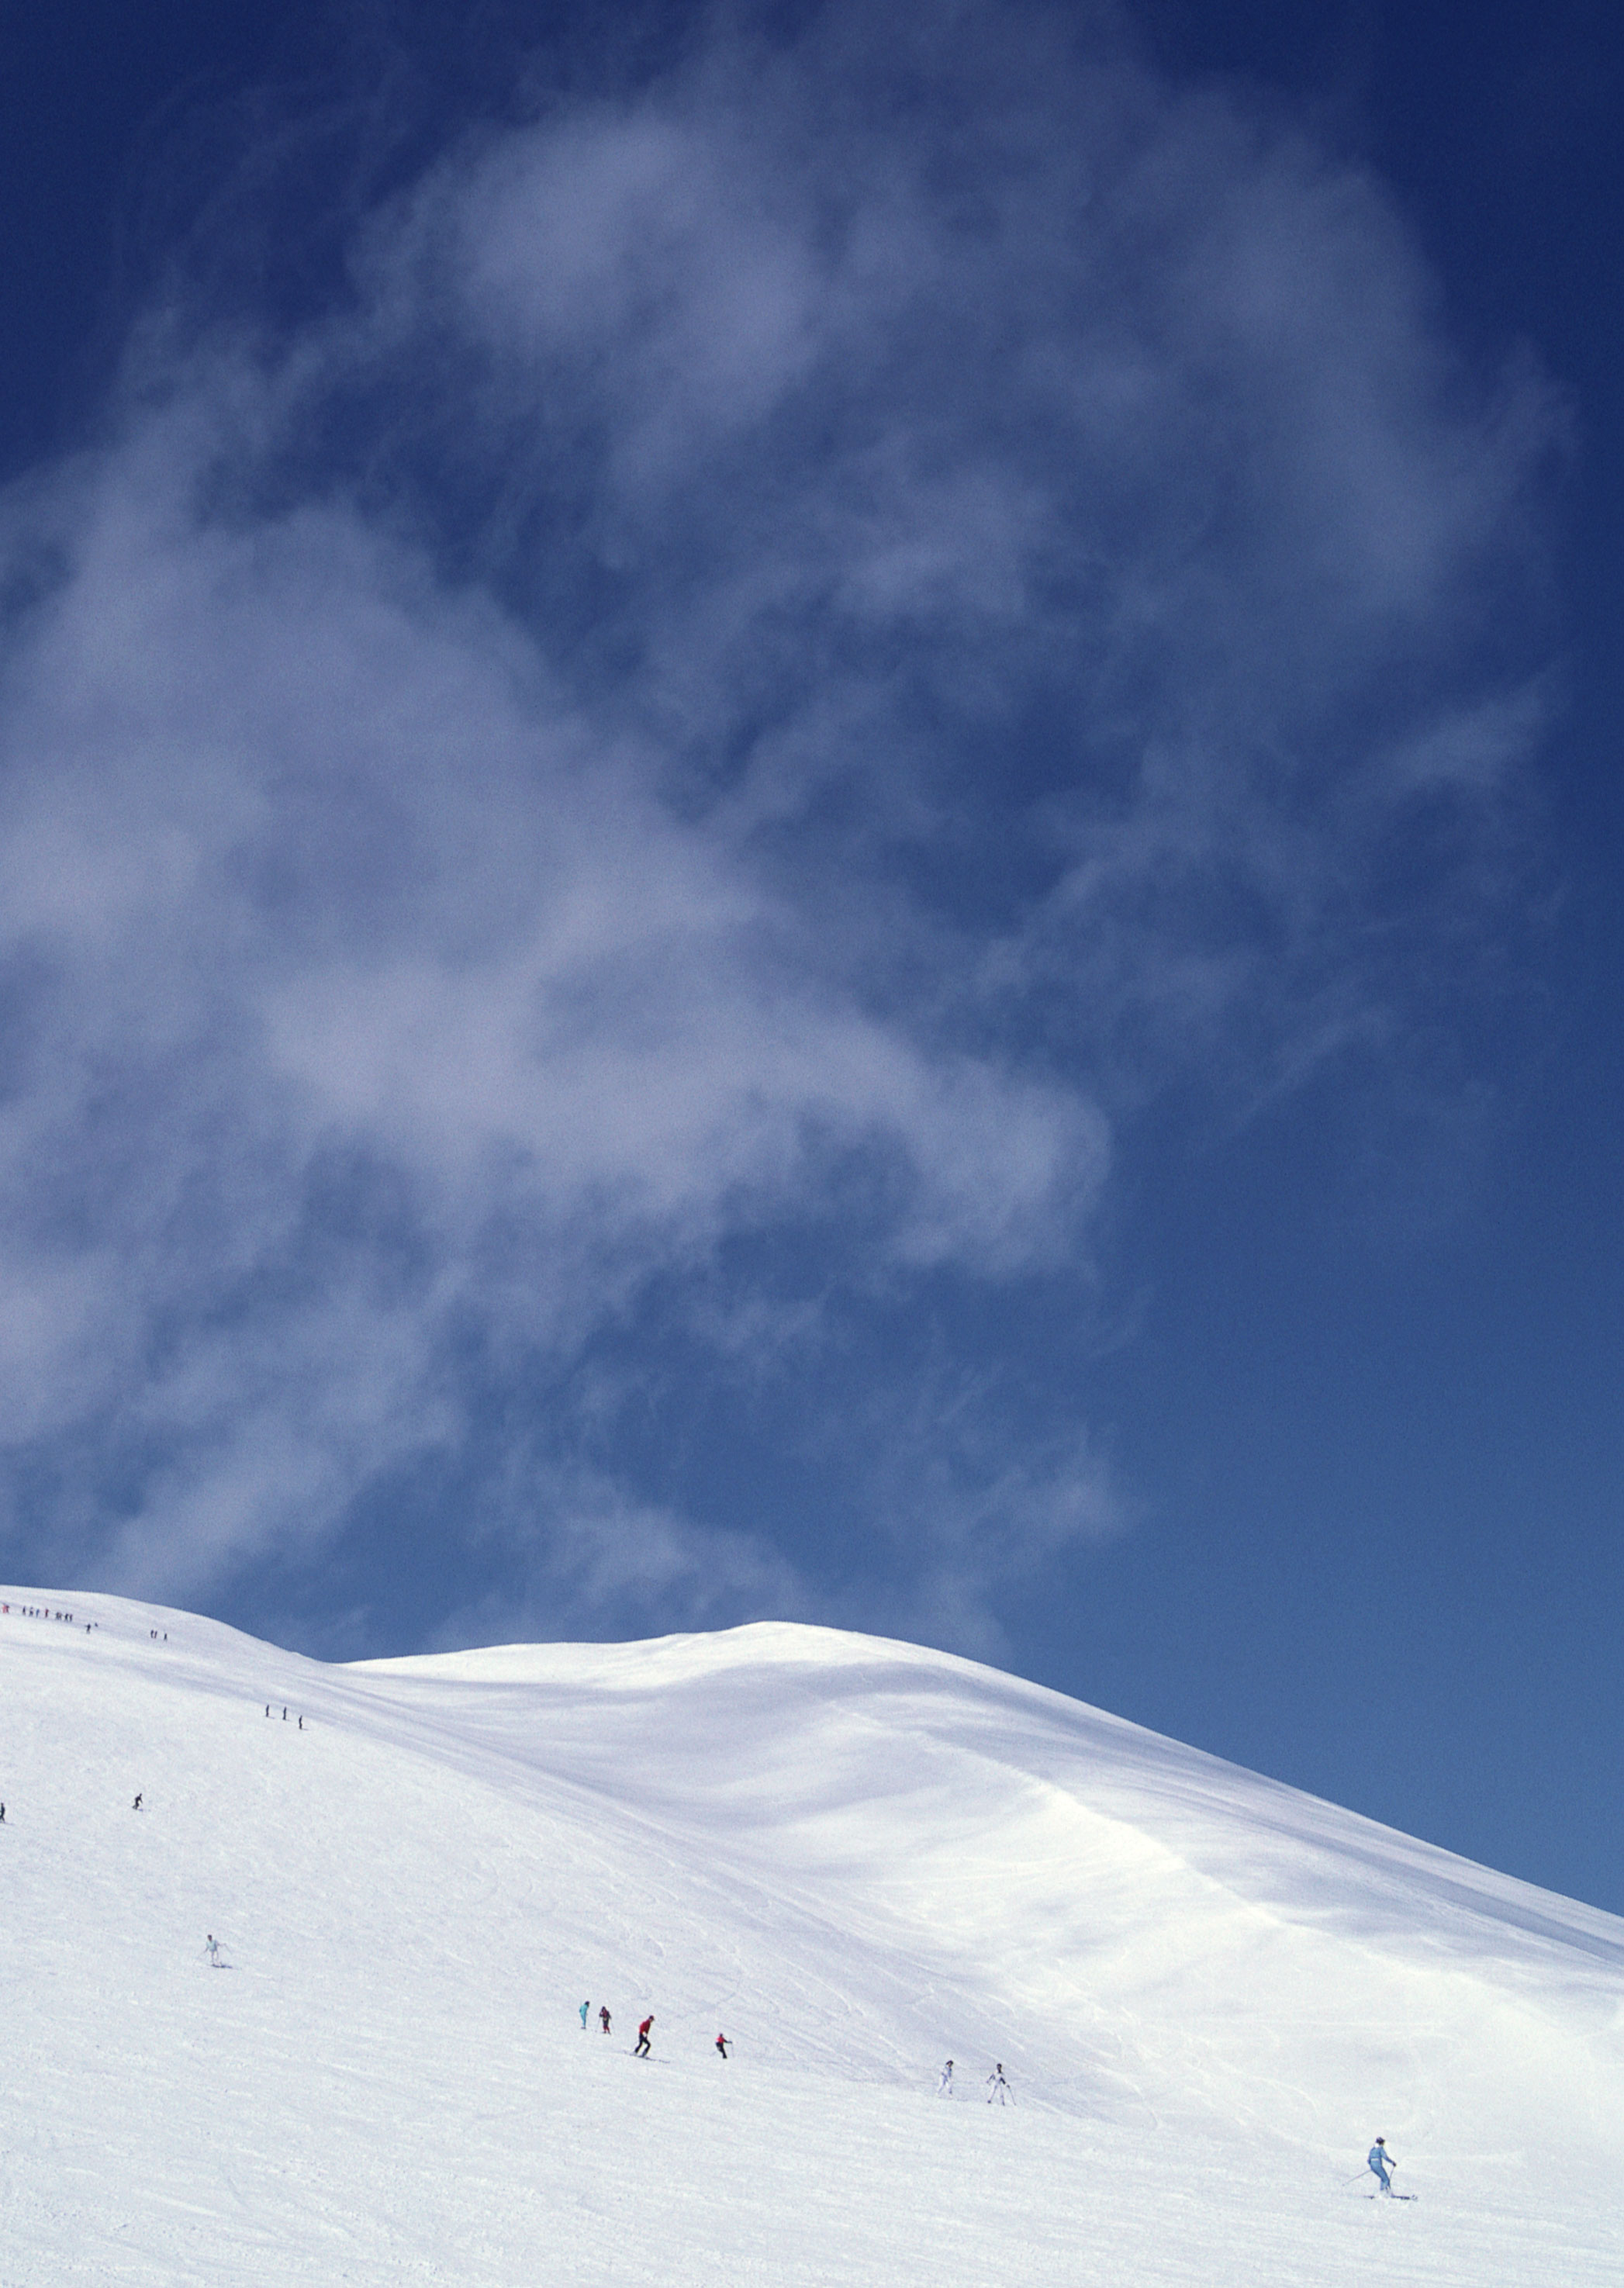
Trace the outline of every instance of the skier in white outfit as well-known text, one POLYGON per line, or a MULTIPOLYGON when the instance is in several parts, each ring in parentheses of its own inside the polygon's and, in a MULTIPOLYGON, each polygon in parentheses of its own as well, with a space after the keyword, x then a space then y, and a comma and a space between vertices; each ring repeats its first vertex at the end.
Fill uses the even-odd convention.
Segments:
POLYGON ((989 2091, 988 2104, 996 2102, 1001 2105, 1007 2104, 1009 2085, 1006 2081, 1001 2062, 995 2065, 994 2073, 987 2077, 989 2091))
POLYGON ((220 1959, 220 1942, 210 1933, 207 1937, 207 1941, 205 1951, 213 1966, 219 1967, 224 1966, 220 1959))
POLYGON ((941 2071, 939 2082, 938 2094, 950 2097, 953 2093, 953 2082, 954 2062, 950 2058, 945 2064, 941 2071))

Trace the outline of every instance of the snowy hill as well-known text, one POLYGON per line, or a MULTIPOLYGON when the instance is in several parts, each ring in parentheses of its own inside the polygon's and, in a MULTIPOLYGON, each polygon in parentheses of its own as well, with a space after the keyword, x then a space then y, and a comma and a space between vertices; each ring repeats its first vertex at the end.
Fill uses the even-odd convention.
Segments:
POLYGON ((910 2284, 992 2276, 1034 2284, 1459 2283, 1462 2288, 1614 2288, 1624 2276, 1624 1922, 1492 1873, 1006 1675, 910 1646, 779 1625, 619 1647, 542 1646, 329 1668, 179 1612, 0 1589, 0 1943, 8 2061, 0 2113, 0 2284, 700 2282, 910 2284), (1367 2200, 1355 2175, 1377 2130, 1398 2156, 1406 2205, 1367 2200), (1010 2077, 1012 2110, 979 2101, 995 2060, 1010 2077), (652 2061, 630 2056, 638 2020, 654 2013, 652 2061), (951 2054, 960 2097, 933 2093, 951 2054))

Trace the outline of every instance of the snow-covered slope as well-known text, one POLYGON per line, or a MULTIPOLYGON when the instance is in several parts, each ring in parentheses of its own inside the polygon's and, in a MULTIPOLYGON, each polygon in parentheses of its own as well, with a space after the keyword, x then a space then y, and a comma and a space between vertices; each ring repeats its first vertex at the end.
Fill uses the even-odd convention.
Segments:
POLYGON ((621 1647, 526 1647, 337 1669, 299 1659, 209 1621, 113 1600, 0 1589, 0 1950, 7 2059, 0 2110, 0 2283, 612 2282, 910 2283, 990 2273, 1034 2284, 1462 2283, 1462 2288, 1578 2288, 1624 2281, 1624 1923, 1483 1870, 1014 1679, 911 1646, 779 1625, 621 1647), (1377 2130, 1398 2155, 1406 2205, 1367 2200, 1355 2176, 1377 2130), (1012 2084, 1013 2110, 979 2101, 996 2060, 1012 2084), (654 2012, 654 2060, 630 2055, 638 2020, 654 2012), (950 2054, 961 2097, 933 2094, 950 2054))

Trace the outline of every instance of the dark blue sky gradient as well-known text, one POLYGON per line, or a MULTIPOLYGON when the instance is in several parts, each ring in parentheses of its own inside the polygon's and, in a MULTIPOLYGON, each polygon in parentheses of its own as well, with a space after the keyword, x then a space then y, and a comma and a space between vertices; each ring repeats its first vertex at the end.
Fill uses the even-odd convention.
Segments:
MULTIPOLYGON (((445 1521, 478 1510, 503 1467, 523 1474, 535 1421, 598 1387, 646 1394, 614 1410, 615 1464, 646 1495, 724 1535, 769 1532, 848 1623, 888 1627, 887 1565, 865 1537, 887 1427, 858 1430, 874 1391, 974 1388, 1011 1453, 1085 1423, 1125 1505, 1126 1530, 1010 1561, 997 1656, 1024 1673, 1540 1883, 1624 1913, 1624 1847, 1617 1820, 1624 1561, 1624 794, 1621 780, 1624 250, 1624 34, 1600 4, 1327 5, 1321 0, 1150 0, 1129 17, 1140 51, 1176 83, 1224 82, 1383 179, 1431 266, 1452 338, 1485 369, 1525 354, 1564 397, 1570 443, 1555 501, 1549 677, 1563 691, 1519 822, 1527 880, 1451 1023, 1268 1098, 1179 1084, 1117 1115, 1121 1144, 1085 1273, 969 1290, 945 1275, 848 1305, 833 1300, 815 1238, 738 1234, 716 1287, 831 1314, 815 1390, 769 1378, 749 1405, 706 1365, 691 1298, 606 1322, 566 1366, 499 1372, 471 1327, 461 1364, 472 1430, 455 1450, 376 1475, 321 1549, 258 1548, 199 1599, 228 1620, 334 1656, 414 1649, 449 1609, 535 1611, 525 1552, 499 1531, 452 1536, 445 1521)), ((523 115, 526 47, 551 37, 556 78, 576 88, 641 73, 682 42, 682 16, 592 10, 280 7, 272 17, 159 0, 138 12, 67 4, 9 18, 0 47, 0 474, 26 480, 99 433, 131 329, 180 264, 214 306, 293 325, 341 296, 353 226, 470 123, 523 115)), ((971 841, 934 854, 995 903, 1024 862, 971 841)), ((69 1546, 30 1528, 26 1500, 4 1550, 13 1578, 44 1574, 69 1546)), ((649 1626, 650 1606, 596 1604, 598 1633, 649 1626)), ((970 1474, 995 1485, 1004 1464, 978 1451, 970 1474)), ((722 1616, 774 1607, 766 1583, 722 1616)), ((1029 767, 1035 790, 1048 766, 1040 724, 1029 767)))

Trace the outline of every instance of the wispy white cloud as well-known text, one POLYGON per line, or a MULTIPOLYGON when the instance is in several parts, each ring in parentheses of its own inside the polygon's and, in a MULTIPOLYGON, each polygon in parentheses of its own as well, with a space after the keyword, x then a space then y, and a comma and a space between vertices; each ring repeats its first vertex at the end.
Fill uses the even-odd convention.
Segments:
POLYGON ((616 1477, 578 1461, 563 1466, 531 1456, 523 1466, 512 1517, 525 1523, 507 1553, 519 1561, 505 1582, 451 1602, 436 1625, 429 1649, 543 1638, 555 1632, 561 1610, 600 1631, 630 1635, 669 1633, 673 1627, 730 1625, 741 1612, 821 1617, 828 1601, 765 1537, 706 1527, 669 1505, 638 1499, 616 1477), (535 1530, 537 1517, 546 1520, 544 1533, 535 1530))
MULTIPOLYGON (((1080 1273, 1121 1116, 1172 1071, 1238 1074, 1245 1093, 1409 1021, 1414 930, 1476 927, 1506 794, 1540 730, 1539 660, 1493 645, 1535 578, 1539 473, 1560 425, 1530 371, 1477 377, 1451 353, 1430 282, 1378 186, 1218 95, 1181 93, 1038 16, 970 10, 883 35, 835 10, 787 46, 727 33, 667 76, 462 141, 356 232, 352 302, 280 334, 171 305, 145 330, 107 441, 15 496, 4 530, 13 606, 0 679, 0 967, 9 1058, 0 1102, 0 1270, 8 1295, 1 1418, 15 1524, 132 1585, 198 1594, 251 1558, 319 1552, 365 1495, 422 1459, 510 1439, 503 1516, 530 1519, 538 1593, 579 1621, 630 1602, 676 1619, 828 1598, 769 1519, 733 1535, 614 1474, 575 1417, 495 1433, 480 1394, 578 1370, 606 1328, 633 1338, 650 1291, 735 1374, 739 1329, 811 1359, 818 1304, 737 1266, 741 1245, 789 1241, 853 1309, 921 1282, 1080 1273), (1450 814, 1424 893, 1393 927, 1382 852, 1422 804, 1450 814)), ((917 1442, 907 1547, 915 1609, 964 1641, 989 1626, 1001 1579, 1117 1526, 1123 1506, 1089 1445, 1010 1422, 994 1453, 947 1418, 917 1442)), ((877 1444, 867 1530, 885 1543, 886 1469, 877 1444)))

